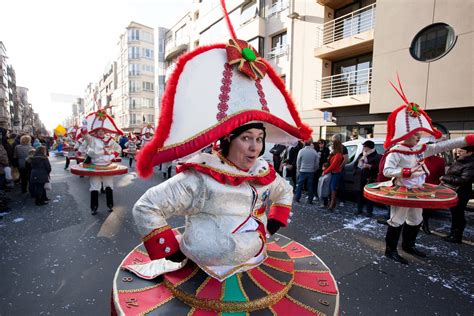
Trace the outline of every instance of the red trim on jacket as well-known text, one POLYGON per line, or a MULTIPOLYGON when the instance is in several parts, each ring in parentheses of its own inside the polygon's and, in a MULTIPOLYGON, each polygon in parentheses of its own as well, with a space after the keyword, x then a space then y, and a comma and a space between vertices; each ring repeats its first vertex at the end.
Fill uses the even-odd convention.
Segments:
POLYGON ((285 226, 287 226, 288 222, 289 215, 291 210, 291 207, 287 207, 279 205, 275 205, 275 206, 272 205, 269 212, 268 219, 272 219, 276 220, 285 226))
POLYGON ((229 184, 233 186, 237 186, 246 181, 250 182, 254 182, 263 185, 267 185, 271 183, 275 180, 276 176, 276 172, 271 164, 269 164, 269 170, 267 174, 263 176, 253 175, 241 175, 243 176, 236 175, 232 175, 223 171, 211 167, 207 165, 200 164, 194 163, 184 163, 176 167, 178 173, 182 172, 189 169, 208 175, 220 183, 225 184, 229 184))
POLYGON ((166 226, 155 229, 143 238, 143 242, 146 249, 151 260, 159 259, 167 257, 175 253, 179 250, 179 244, 170 226, 166 226))

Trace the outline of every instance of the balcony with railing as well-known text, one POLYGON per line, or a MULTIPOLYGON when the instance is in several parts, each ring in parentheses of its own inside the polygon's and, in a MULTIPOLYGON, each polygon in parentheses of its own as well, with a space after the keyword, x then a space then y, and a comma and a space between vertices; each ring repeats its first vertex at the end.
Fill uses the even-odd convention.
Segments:
POLYGON ((370 5, 350 13, 328 22, 322 26, 317 28, 317 40, 315 52, 315 56, 320 58, 331 59, 342 58, 347 56, 369 52, 373 50, 374 28, 375 24, 376 2, 370 5))
POLYGON ((168 41, 165 44, 165 60, 169 61, 180 55, 181 53, 186 51, 189 49, 189 45, 190 39, 188 36, 184 36, 168 41))
POLYGON ((282 0, 276 2, 269 7, 265 15, 266 19, 268 19, 279 14, 280 13, 286 11, 289 7, 289 1, 287 0, 282 0))
POLYGON ((372 67, 364 69, 326 77, 316 81, 315 91, 316 101, 316 109, 320 109, 356 105, 368 104, 370 100, 372 73, 372 67))

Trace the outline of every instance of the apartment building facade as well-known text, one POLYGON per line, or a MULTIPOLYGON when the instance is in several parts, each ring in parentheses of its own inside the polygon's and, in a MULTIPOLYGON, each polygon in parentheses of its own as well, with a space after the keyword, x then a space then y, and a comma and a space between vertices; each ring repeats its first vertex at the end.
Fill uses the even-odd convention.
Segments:
POLYGON ((117 73, 117 88, 111 97, 114 100, 113 105, 113 113, 118 126, 127 132, 138 132, 147 123, 155 123, 155 64, 154 29, 149 27, 132 21, 127 27, 125 32, 120 36, 118 44, 117 73))
POLYGON ((385 0, 360 0, 356 1, 338 0, 318 0, 318 4, 323 8, 323 24, 314 28, 318 36, 313 50, 314 58, 321 62, 316 71, 319 75, 314 84, 314 104, 302 109, 302 116, 314 128, 316 137, 328 138, 334 134, 343 134, 347 139, 359 137, 385 137, 387 115, 403 102, 390 85, 389 81, 395 82, 398 74, 409 100, 418 103, 431 117, 435 126, 449 138, 474 132, 473 63, 473 1, 452 0, 395 1, 385 0))

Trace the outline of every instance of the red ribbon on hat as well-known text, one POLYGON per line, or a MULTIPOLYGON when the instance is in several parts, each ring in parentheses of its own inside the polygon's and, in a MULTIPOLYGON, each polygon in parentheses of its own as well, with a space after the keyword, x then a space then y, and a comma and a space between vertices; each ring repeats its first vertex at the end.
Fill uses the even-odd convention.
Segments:
POLYGON ((238 64, 238 69, 252 79, 255 80, 264 78, 267 72, 267 67, 258 53, 252 46, 245 41, 237 39, 230 39, 226 47, 228 62, 231 65, 238 64))

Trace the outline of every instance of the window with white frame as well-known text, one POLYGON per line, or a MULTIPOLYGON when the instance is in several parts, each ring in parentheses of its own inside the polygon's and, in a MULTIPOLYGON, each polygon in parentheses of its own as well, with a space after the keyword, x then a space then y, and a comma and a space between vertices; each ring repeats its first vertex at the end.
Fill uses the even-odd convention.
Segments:
POLYGON ((150 73, 153 74, 154 72, 154 67, 153 65, 149 65, 143 64, 141 68, 142 72, 146 73, 150 73))
POLYGON ((254 0, 247 3, 246 3, 242 6, 240 18, 240 25, 243 25, 252 20, 258 15, 258 7, 257 2, 258 1, 254 0))
POLYGON ((142 57, 148 59, 153 59, 153 49, 143 48, 142 49, 142 57))
POLYGON ((140 92, 141 90, 141 82, 137 80, 130 80, 129 83, 129 92, 140 92))
POLYGON ((128 32, 128 38, 129 42, 131 40, 140 40, 140 30, 138 29, 129 29, 128 32))
POLYGON ((286 31, 272 37, 271 42, 271 49, 269 53, 269 57, 271 58, 279 56, 286 54, 288 50, 287 43, 287 33, 286 31))
POLYGON ((152 33, 145 31, 141 31, 141 40, 151 43, 153 43, 154 42, 153 35, 152 33))
POLYGON ((155 122, 154 121, 154 115, 152 114, 148 114, 146 118, 147 118, 146 122, 151 123, 155 122))
POLYGON ((136 76, 140 75, 140 65, 138 64, 129 64, 129 68, 128 75, 131 76, 136 76))
POLYGON ((151 98, 143 98, 143 106, 149 108, 153 108, 154 106, 154 100, 151 98))
POLYGON ((141 107, 141 99, 139 98, 130 98, 129 101, 130 109, 136 109, 141 107))
POLYGON ((133 114, 130 114, 130 124, 135 124, 139 123, 137 121, 137 115, 135 113, 131 113, 133 114))
POLYGON ((131 45, 128 49, 128 58, 131 59, 139 59, 140 57, 140 47, 132 46, 131 45))
POLYGON ((152 82, 148 82, 144 81, 143 83, 142 81, 142 85, 143 91, 153 92, 154 90, 154 83, 152 82))

